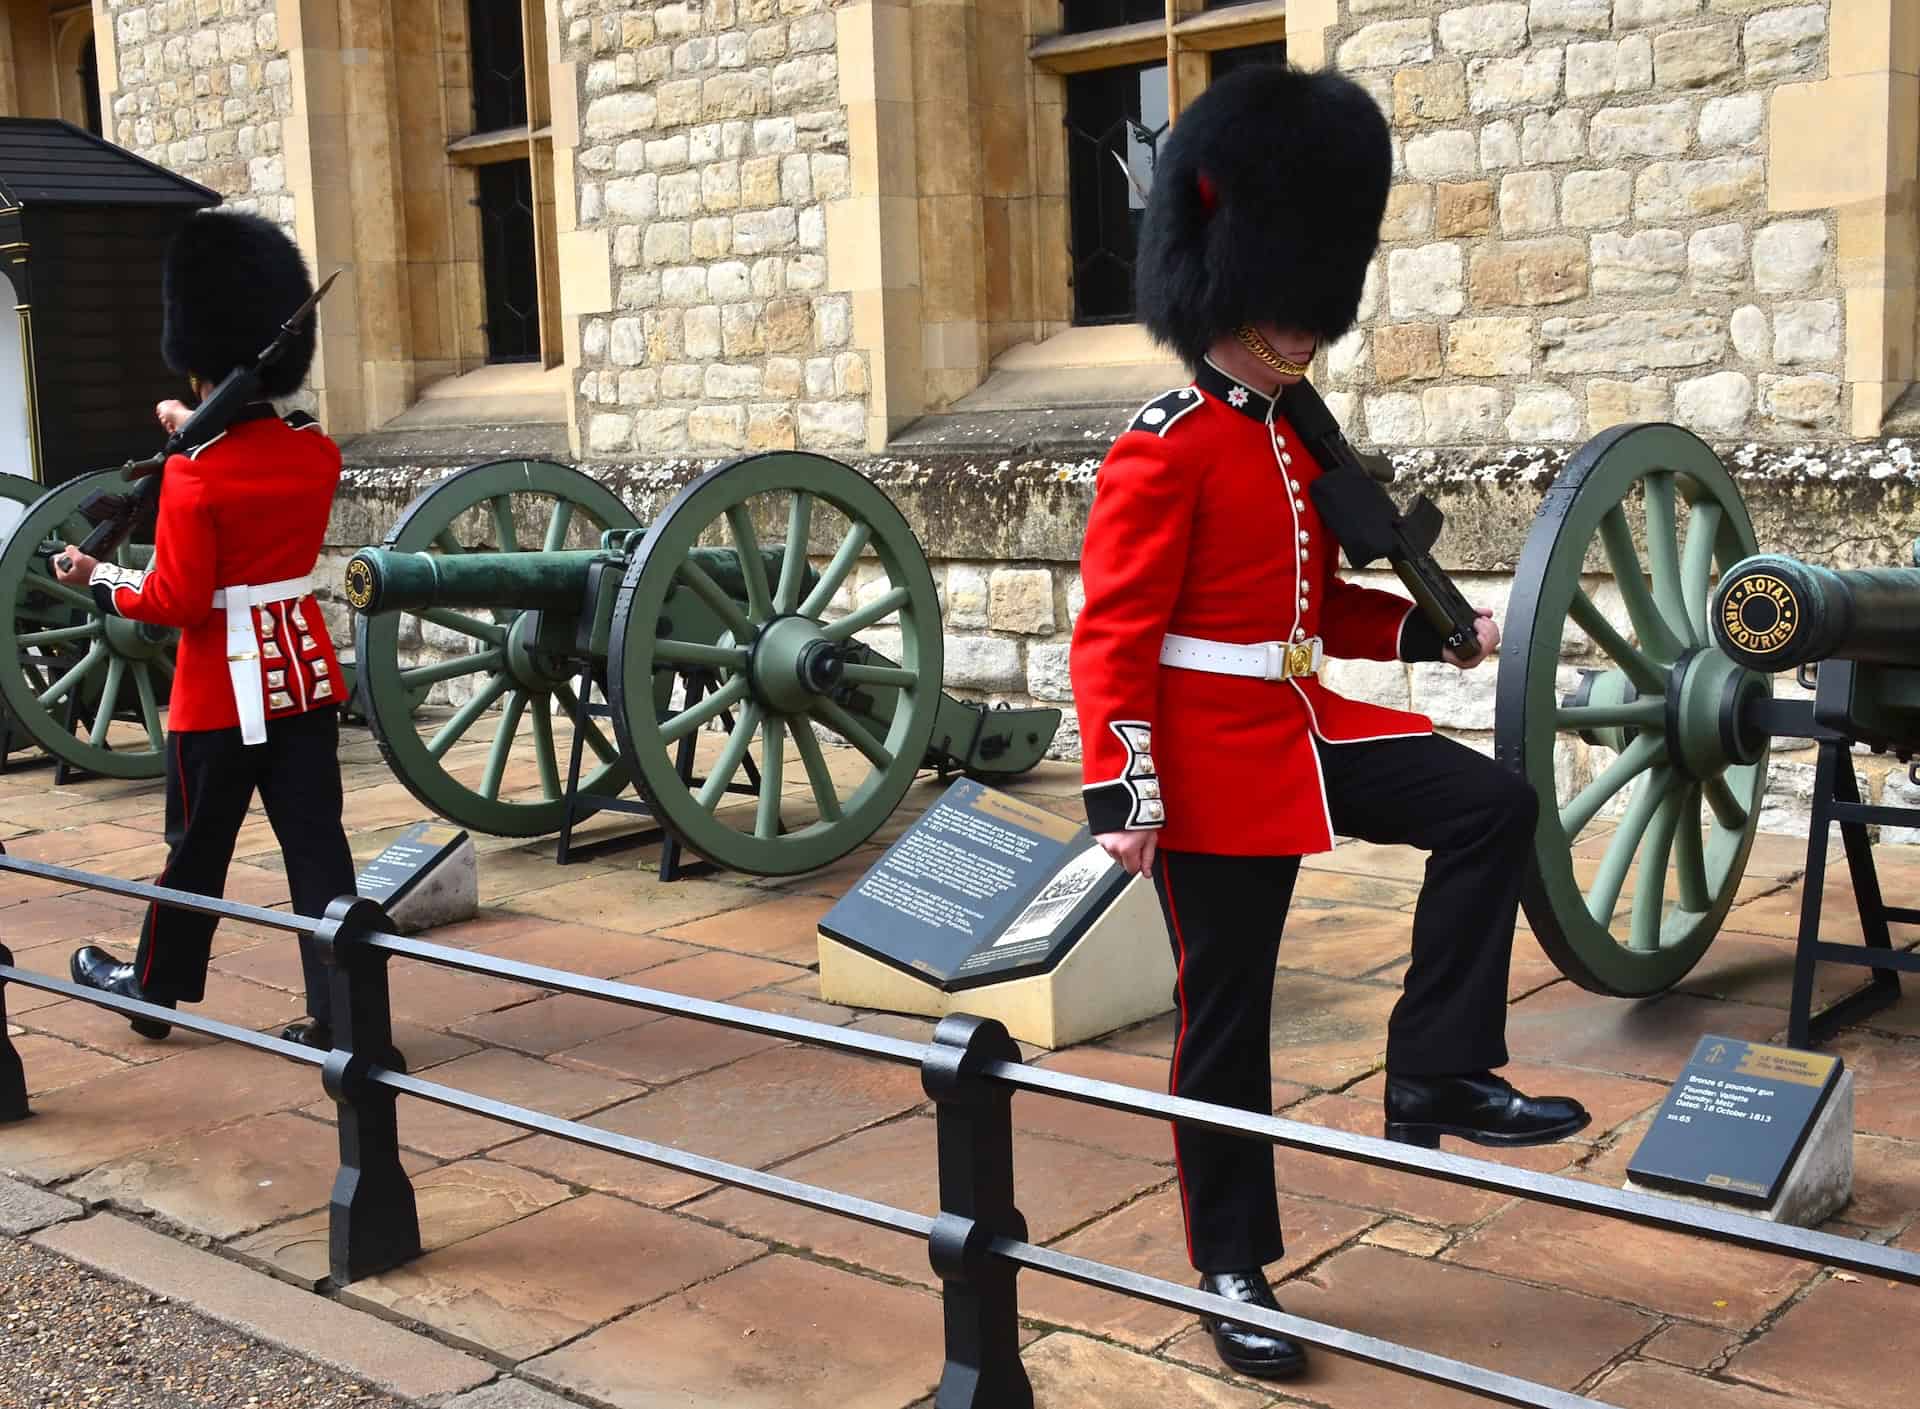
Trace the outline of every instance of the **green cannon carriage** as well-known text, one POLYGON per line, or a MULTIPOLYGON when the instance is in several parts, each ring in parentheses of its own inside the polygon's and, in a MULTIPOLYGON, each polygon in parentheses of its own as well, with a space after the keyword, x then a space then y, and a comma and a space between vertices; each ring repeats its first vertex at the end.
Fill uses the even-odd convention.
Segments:
POLYGON ((710 861, 751 874, 786 875, 825 866, 867 841, 883 825, 923 767, 1001 777, 1025 772, 1042 758, 1060 720, 1058 710, 990 708, 943 693, 941 612, 933 578, 920 546, 897 508, 862 475, 822 455, 780 452, 743 457, 704 474, 679 492, 646 529, 604 484, 550 461, 504 461, 468 468, 424 492, 402 514, 382 545, 357 553, 347 566, 361 700, 386 758, 407 789, 445 818, 490 835, 531 836, 559 832, 569 816, 555 719, 574 721, 588 757, 578 790, 607 798, 632 785, 671 835, 710 861), (608 696, 614 741, 582 710, 577 688, 584 667, 608 696), (419 708, 433 687, 452 687, 451 711, 419 708), (497 709, 485 747, 465 741, 497 709), (445 658, 405 663, 422 646, 445 658))
POLYGON ((1884 904, 1868 848, 1867 824, 1920 825, 1920 810, 1861 803, 1849 756, 1855 742, 1908 760, 1920 747, 1920 570, 1899 567, 1839 573, 1758 552, 1751 520, 1734 480, 1708 446, 1678 426, 1623 426, 1600 434, 1578 452, 1547 491, 1516 569, 1496 692, 1496 757, 1532 782, 1542 805, 1524 908, 1542 948, 1568 977, 1596 992, 1637 997, 1670 989, 1700 960, 1738 899, 1766 797, 1770 748, 1783 737, 1819 744, 1790 1034, 1796 1044, 1820 1036, 1853 1007, 1810 1013, 1814 960, 1868 965, 1876 977, 1859 998, 1882 1003, 1898 992, 1897 969, 1920 969, 1920 959, 1891 949, 1887 922, 1916 923, 1920 912, 1884 904), (1839 822, 1867 945, 1822 944, 1818 916, 1830 821, 1839 822), (1814 699, 1775 699, 1774 674, 1798 668, 1814 699), (1607 570, 1618 593, 1618 616, 1604 608, 1586 575, 1607 570), (1567 653, 1600 656, 1598 668, 1568 669, 1567 653))

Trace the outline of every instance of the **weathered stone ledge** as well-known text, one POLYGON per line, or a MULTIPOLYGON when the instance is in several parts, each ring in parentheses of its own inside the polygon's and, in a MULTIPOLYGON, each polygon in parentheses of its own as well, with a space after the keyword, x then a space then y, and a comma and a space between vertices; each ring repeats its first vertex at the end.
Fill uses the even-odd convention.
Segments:
MULTIPOLYGON (((847 456, 847 461, 878 484, 899 506, 933 560, 1076 562, 1103 446, 1002 454, 978 451, 847 456)), ((1736 478, 1763 548, 1844 567, 1909 563, 1913 539, 1920 530, 1920 442, 1897 439, 1793 446, 1741 443, 1714 447, 1736 478)), ((1448 515, 1438 557, 1457 571, 1512 572, 1545 491, 1577 450, 1545 446, 1520 449, 1477 447, 1407 451, 1394 454, 1398 498, 1426 492, 1448 515)), ((470 459, 363 457, 355 445, 335 508, 330 540, 337 547, 377 542, 411 498, 460 466, 502 456, 477 450, 470 459)), ((587 461, 587 472, 616 491, 645 522, 693 479, 722 460, 587 461)))

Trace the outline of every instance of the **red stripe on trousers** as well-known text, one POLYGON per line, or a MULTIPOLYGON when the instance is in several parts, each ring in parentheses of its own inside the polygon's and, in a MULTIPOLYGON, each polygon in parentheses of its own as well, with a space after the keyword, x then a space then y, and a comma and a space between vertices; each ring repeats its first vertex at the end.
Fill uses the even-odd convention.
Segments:
MULTIPOLYGON (((1163 856, 1160 860, 1164 870, 1166 901, 1178 955, 1176 975, 1176 991, 1179 1010, 1179 1025, 1173 1051, 1170 1076, 1170 1094, 1177 1096, 1181 1051, 1188 1024, 1188 1010, 1184 984, 1186 948, 1174 898, 1170 859, 1163 856)), ((1190 1202, 1179 1146, 1179 1125, 1175 1123, 1170 1126, 1173 1136, 1177 1180, 1182 1201, 1183 1221, 1190 1264, 1195 1262, 1192 1236, 1190 1202)))

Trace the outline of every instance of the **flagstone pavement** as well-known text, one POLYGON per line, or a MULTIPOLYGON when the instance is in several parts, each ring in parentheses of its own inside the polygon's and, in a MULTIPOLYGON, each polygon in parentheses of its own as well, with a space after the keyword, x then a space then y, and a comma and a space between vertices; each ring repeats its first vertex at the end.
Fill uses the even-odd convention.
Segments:
MULTIPOLYGON (((398 1118, 428 1251, 411 1265, 342 1289, 327 1285, 325 1209, 338 1148, 316 1071, 183 1033, 148 1043, 108 1012, 14 987, 7 1008, 37 1116, 0 1130, 0 1169, 443 1340, 570 1400, 615 1406, 724 1405, 745 1409, 911 1409, 930 1404, 940 1365, 940 1306, 923 1245, 904 1237, 403 1098, 398 1118)), ((1909 1350, 1920 1290, 1323 1158, 1281 1151, 1288 1310, 1636 1408, 1912 1405, 1909 1350)), ((413 1069, 467 1090, 922 1211, 934 1208, 933 1122, 914 1071, 496 980, 395 963, 397 1038, 413 1069)), ((482 915, 432 937, 487 953, 860 1028, 923 1036, 931 1024, 821 1002, 814 972, 814 922, 939 788, 924 779, 880 838, 828 871, 781 881, 726 875, 661 885, 646 848, 556 868, 550 844, 481 839, 482 915)), ((1724 934, 1677 992, 1639 1003, 1591 995, 1561 977, 1521 923, 1512 972, 1509 1027, 1518 1085, 1579 1097, 1596 1117, 1577 1142, 1507 1155, 1514 1164, 1617 1185, 1654 1108, 1699 1033, 1782 1038, 1804 841, 1763 836, 1724 934)), ((1306 867, 1282 956, 1274 1026, 1276 1103, 1294 1119, 1378 1134, 1385 1017, 1396 995, 1422 857, 1350 842, 1306 867)), ((1042 1406, 1438 1407, 1478 1401, 1320 1353, 1306 1379, 1270 1387, 1225 1374, 1189 1317, 1029 1273, 1020 1280, 1026 1363, 1042 1406)), ((1037 1242, 1185 1282, 1177 1185, 1163 1125, 1024 1095, 1015 1104, 1020 1200, 1037 1242)), ((1856 1071, 1856 1187, 1833 1230, 1920 1250, 1920 997, 1909 996, 1831 1045, 1856 1071)), ((0 775, 0 837, 12 854, 149 878, 164 854, 160 786, 95 780, 55 787, 47 767, 0 775)), ((84 939, 129 948, 138 909, 129 902, 0 876, 0 936, 24 966, 57 973, 84 939)), ((205 1013, 263 1030, 297 1016, 299 969, 290 939, 241 924, 221 929, 205 1013)), ((423 810, 390 775, 364 731, 345 734, 348 826, 362 861, 423 810)), ((1027 1053, 1040 1064, 1163 1090, 1174 1025, 1166 1015, 1068 1051, 1027 1053)), ((257 815, 245 832, 228 894, 258 904, 287 902, 273 837, 257 815)), ((1076 771, 1050 764, 1008 790, 1072 815, 1076 771)), ((1889 901, 1902 904, 1920 882, 1920 850, 1887 847, 1878 856, 1889 901)), ((1828 890, 1829 938, 1857 937, 1842 872, 1828 890)), ((1851 972, 1822 974, 1826 993, 1852 986, 1851 972)))

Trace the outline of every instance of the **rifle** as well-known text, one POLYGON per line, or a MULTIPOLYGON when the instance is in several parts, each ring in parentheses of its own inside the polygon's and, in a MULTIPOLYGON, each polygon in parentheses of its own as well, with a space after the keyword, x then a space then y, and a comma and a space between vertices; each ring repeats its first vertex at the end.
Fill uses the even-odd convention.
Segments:
MULTIPOLYGON (((192 452, 224 432, 243 408, 257 400, 264 370, 280 359, 341 273, 336 269, 285 322, 271 343, 250 362, 234 368, 151 457, 125 462, 120 468, 124 480, 142 481, 138 490, 121 494, 102 492, 85 499, 77 511, 94 526, 80 546, 81 552, 95 558, 109 556, 123 544, 140 521, 157 510, 164 465, 172 455, 192 452)), ((63 555, 55 563, 63 572, 70 568, 70 560, 63 555)))
POLYGON ((1304 378, 1279 392, 1280 408, 1310 453, 1326 472, 1310 487, 1316 509, 1340 542, 1353 569, 1359 570, 1382 558, 1387 560, 1430 622, 1445 635, 1446 645, 1465 660, 1479 653, 1475 611, 1430 553, 1444 523, 1442 511, 1422 494, 1403 515, 1383 487, 1394 478, 1390 460, 1384 455, 1363 455, 1352 446, 1316 390, 1304 378))

